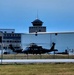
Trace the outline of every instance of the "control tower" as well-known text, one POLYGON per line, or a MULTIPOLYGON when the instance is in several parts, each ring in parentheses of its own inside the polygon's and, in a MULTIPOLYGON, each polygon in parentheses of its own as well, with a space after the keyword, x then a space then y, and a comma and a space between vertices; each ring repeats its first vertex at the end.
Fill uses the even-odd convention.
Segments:
POLYGON ((37 18, 38 19, 36 19, 32 22, 31 22, 33 26, 30 26, 29 29, 29 33, 38 32, 46 32, 46 26, 42 26, 43 24, 43 22, 37 18))

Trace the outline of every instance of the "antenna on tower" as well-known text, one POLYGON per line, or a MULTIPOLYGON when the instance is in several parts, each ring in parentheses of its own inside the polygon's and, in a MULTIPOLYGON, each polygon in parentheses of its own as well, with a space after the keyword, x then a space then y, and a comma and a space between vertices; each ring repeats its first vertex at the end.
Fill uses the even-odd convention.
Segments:
POLYGON ((39 18, 38 15, 38 9, 37 12, 37 20, 39 18))

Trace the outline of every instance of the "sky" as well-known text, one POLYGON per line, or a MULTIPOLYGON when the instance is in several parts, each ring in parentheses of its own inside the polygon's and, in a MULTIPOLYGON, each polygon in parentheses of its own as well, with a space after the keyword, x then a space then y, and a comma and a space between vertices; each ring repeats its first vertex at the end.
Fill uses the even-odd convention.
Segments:
POLYGON ((74 33, 74 0, 0 0, 0 29, 15 29, 15 32, 24 33, 28 33, 29 31, 29 26, 32 26, 31 22, 35 20, 37 17, 37 12, 38 14, 38 18, 42 21, 44 22, 43 25, 44 26, 48 27, 47 28, 47 32, 58 32, 62 31, 60 32, 66 31, 64 32, 69 31, 73 31, 74 33))

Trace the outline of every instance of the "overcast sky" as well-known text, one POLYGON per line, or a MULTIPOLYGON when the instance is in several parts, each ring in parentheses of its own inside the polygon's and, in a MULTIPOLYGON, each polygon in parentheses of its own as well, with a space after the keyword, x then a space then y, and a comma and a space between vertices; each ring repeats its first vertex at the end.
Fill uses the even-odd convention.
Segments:
POLYGON ((21 32, 25 33, 29 31, 29 26, 32 26, 31 22, 37 18, 37 10, 38 12, 38 18, 44 22, 43 26, 46 26, 47 28, 47 32, 52 32, 67 31, 74 31, 74 0, 0 0, 0 29, 15 29, 16 32, 21 32))

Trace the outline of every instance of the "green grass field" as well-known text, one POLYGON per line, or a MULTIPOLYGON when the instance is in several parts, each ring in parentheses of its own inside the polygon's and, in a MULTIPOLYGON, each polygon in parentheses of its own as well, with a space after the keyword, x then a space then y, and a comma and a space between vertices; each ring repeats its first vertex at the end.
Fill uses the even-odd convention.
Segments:
POLYGON ((0 75, 74 75, 74 64, 72 63, 63 63, 59 64, 55 63, 51 63, 49 64, 26 64, 20 65, 22 64, 15 65, 17 64, 11 65, 0 65, 0 75))
MULTIPOLYGON (((29 53, 28 58, 26 54, 6 54, 8 55, 3 54, 2 58, 3 56, 3 59, 28 59, 26 58, 31 59, 55 59, 53 58, 58 59, 69 59, 67 58, 72 59, 74 59, 74 55, 60 55, 62 54, 56 55, 52 55, 48 54, 36 55, 30 54, 29 53)), ((1 59, 1 55, 0 57, 1 59)))

